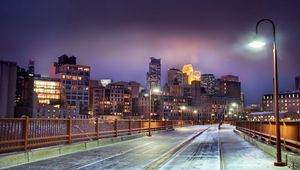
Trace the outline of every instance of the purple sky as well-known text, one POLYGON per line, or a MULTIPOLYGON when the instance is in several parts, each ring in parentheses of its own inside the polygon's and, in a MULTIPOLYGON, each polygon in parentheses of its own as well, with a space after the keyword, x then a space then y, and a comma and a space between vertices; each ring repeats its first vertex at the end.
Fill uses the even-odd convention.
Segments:
MULTIPOLYGON (((300 13, 298 0, 253 0, 249 1, 233 0, 220 1, 216 0, 187 1, 179 0, 106 0, 80 0, 51 0, 47 1, 1 0, 0 5, 0 60, 16 61, 21 66, 26 67, 29 59, 34 59, 36 63, 36 72, 46 76, 51 63, 57 60, 58 56, 64 54, 77 56, 79 64, 88 65, 92 67, 91 79, 111 78, 115 81, 123 80, 127 81, 134 80, 144 85, 146 81, 146 74, 150 57, 162 58, 162 76, 164 82, 168 68, 173 67, 181 68, 184 64, 190 63, 202 73, 214 73, 217 77, 227 74, 234 74, 240 77, 247 104, 260 102, 262 94, 272 92, 272 48, 270 43, 262 51, 253 51, 247 47, 247 43, 254 35, 256 22, 262 18, 270 18, 274 20, 277 27, 279 62, 280 90, 294 90, 294 77, 300 74, 299 46, 300 38, 300 13)), ((260 34, 267 39, 271 39, 271 26, 263 23, 260 28, 260 34)))

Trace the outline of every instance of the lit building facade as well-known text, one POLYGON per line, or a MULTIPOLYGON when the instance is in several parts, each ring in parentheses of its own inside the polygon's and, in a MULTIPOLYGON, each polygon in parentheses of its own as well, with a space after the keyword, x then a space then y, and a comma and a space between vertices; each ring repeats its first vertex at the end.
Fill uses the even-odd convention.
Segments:
POLYGON ((109 89, 108 89, 103 86, 102 85, 101 81, 95 80, 90 80, 89 87, 89 110, 91 115, 95 117, 96 116, 98 116, 111 115, 112 111, 112 105, 110 99, 110 94, 109 89))
POLYGON ((100 82, 96 80, 92 80, 91 82, 90 80, 89 93, 90 100, 89 109, 91 112, 92 116, 116 116, 121 117, 132 116, 132 103, 131 92, 127 86, 126 86, 122 83, 111 83, 109 84, 105 87, 102 86, 100 82))
POLYGON ((183 113, 183 111, 181 108, 182 106, 187 107, 187 102, 185 98, 181 96, 182 97, 176 96, 172 96, 164 95, 163 98, 163 118, 166 120, 181 120, 181 113, 182 115, 182 119, 187 120, 192 120, 188 117, 192 116, 185 109, 183 113))
MULTIPOLYGON (((289 92, 281 93, 278 95, 279 97, 278 101, 279 105, 279 111, 282 112, 286 112, 300 115, 300 93, 299 91, 295 91, 293 92, 289 92)), ((262 107, 263 111, 270 112, 274 111, 273 110, 274 99, 273 98, 273 94, 265 94, 262 99, 262 107)))
POLYGON ((33 112, 32 117, 43 118, 83 118, 85 117, 79 114, 79 110, 75 107, 66 107, 62 92, 62 87, 60 79, 54 78, 42 77, 36 76, 34 79, 34 87, 33 108, 33 112))
POLYGON ((34 91, 37 98, 37 101, 39 105, 51 105, 55 106, 59 108, 62 102, 61 95, 61 84, 59 79, 50 78, 42 77, 36 77, 34 80, 34 91))
POLYGON ((161 84, 161 59, 157 59, 153 57, 150 57, 151 60, 149 64, 149 71, 147 73, 147 87, 148 89, 159 88, 160 90, 161 84))
POLYGON ((16 84, 17 70, 17 66, 15 62, 0 61, 0 118, 10 118, 14 117, 15 98, 16 90, 16 84))
POLYGON ((183 66, 182 71, 183 73, 187 75, 188 79, 188 84, 190 84, 191 85, 193 81, 201 81, 201 75, 200 71, 195 71, 192 65, 193 64, 187 64, 183 66))
POLYGON ((53 78, 57 78, 60 79, 61 84, 62 88, 61 87, 63 97, 68 108, 69 107, 75 108, 79 110, 80 114, 87 115, 88 113, 88 105, 89 99, 88 90, 90 75, 90 68, 89 66, 79 65, 76 64, 76 57, 72 56, 73 57, 69 57, 65 55, 59 57, 57 62, 54 63, 49 72, 49 77, 53 78))
POLYGON ((202 74, 201 77, 201 83, 202 87, 204 87, 209 95, 215 95, 216 93, 216 80, 213 74, 202 74))

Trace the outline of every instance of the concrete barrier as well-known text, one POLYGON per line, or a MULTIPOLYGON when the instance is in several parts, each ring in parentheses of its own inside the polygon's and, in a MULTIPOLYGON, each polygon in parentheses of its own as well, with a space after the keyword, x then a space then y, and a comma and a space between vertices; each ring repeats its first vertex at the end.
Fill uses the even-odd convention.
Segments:
MULTIPOLYGON (((275 145, 266 144, 261 140, 256 139, 251 137, 244 133, 238 130, 234 130, 234 132, 250 143, 254 145, 268 154, 275 158, 276 158, 276 153, 277 153, 275 145)), ((282 150, 282 161, 286 163, 288 167, 292 169, 293 170, 299 170, 300 168, 300 155, 288 151, 282 150)))

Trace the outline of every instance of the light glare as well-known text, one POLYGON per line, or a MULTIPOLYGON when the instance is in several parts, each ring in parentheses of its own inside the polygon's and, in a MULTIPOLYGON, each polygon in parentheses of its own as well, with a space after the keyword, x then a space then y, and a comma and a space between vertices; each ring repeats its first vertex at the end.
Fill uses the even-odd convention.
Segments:
POLYGON ((160 93, 160 89, 158 88, 154 88, 153 87, 152 92, 158 94, 156 93, 160 93))
POLYGON ((250 43, 248 45, 253 48, 259 48, 263 47, 266 43, 262 41, 256 40, 254 41, 253 41, 250 43))

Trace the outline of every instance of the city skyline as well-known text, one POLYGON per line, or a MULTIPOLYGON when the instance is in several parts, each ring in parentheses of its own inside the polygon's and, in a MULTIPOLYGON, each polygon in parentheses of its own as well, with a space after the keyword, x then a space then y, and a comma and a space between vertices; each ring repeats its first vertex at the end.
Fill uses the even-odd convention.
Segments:
MULTIPOLYGON (((29 59, 36 60, 36 71, 44 76, 48 75, 48 69, 55 59, 64 53, 76 56, 79 63, 91 66, 91 79, 110 78, 116 81, 128 81, 133 80, 146 85, 146 73, 148 68, 147 64, 150 57, 162 58, 162 81, 166 82, 167 69, 174 67, 179 69, 185 64, 192 63, 195 68, 203 73, 213 73, 218 77, 229 74, 238 75, 242 83, 242 90, 245 94, 246 103, 260 103, 263 94, 272 93, 272 51, 270 46, 261 52, 254 52, 246 47, 248 42, 254 34, 254 23, 263 17, 270 17, 276 21, 278 29, 279 75, 279 89, 282 91, 294 88, 294 78, 300 74, 297 64, 297 42, 299 38, 299 24, 291 21, 296 21, 300 15, 296 7, 298 2, 294 1, 293 3, 274 1, 270 4, 266 1, 248 2, 216 3, 191 1, 187 4, 180 5, 180 2, 168 1, 158 3, 142 2, 100 1, 91 1, 87 4, 82 1, 71 2, 67 1, 42 2, 34 1, 21 2, 13 1, 2 1, 0 19, 4 22, 1 28, 0 55, 0 60, 16 61, 21 67, 26 67, 29 59), (259 2, 261 6, 254 6, 259 2)), ((271 31, 267 30, 262 32, 269 39, 271 31)), ((266 23, 263 27, 270 27, 266 23)))

